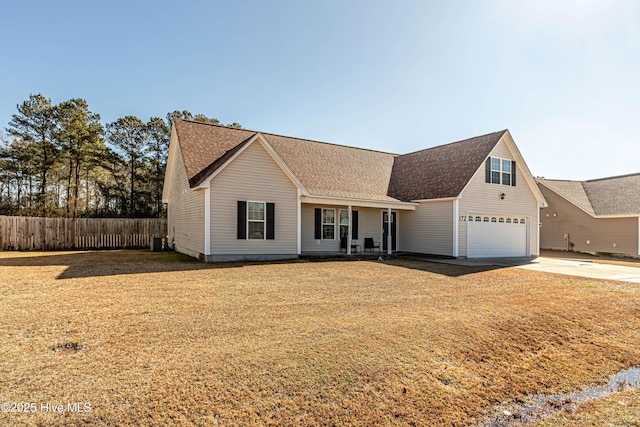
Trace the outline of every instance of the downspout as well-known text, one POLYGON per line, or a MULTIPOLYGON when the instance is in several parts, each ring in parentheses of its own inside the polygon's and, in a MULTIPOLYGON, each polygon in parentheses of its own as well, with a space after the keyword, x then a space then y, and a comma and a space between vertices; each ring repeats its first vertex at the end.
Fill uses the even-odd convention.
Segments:
POLYGON ((297 238, 297 255, 301 255, 301 190, 297 188, 297 232, 296 230, 297 238))
POLYGON ((538 202, 538 206, 536 218, 537 218, 537 226, 536 231, 537 229, 536 242, 536 251, 535 256, 540 256, 540 243, 541 227, 540 216, 541 204, 542 203, 538 202))
POLYGON ((209 261, 206 259, 211 253, 211 196, 209 183, 207 183, 207 187, 205 188, 204 203, 205 203, 204 210, 204 249, 205 261, 209 261))

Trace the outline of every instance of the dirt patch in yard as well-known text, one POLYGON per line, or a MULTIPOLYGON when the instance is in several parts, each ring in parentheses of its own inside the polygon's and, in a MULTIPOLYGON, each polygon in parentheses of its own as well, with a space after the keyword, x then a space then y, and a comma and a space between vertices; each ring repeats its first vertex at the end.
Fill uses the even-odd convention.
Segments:
POLYGON ((631 427, 640 426, 640 392, 637 390, 629 390, 612 396, 603 400, 598 400, 586 403, 573 412, 564 413, 552 418, 531 425, 530 427, 573 427, 596 426, 608 426, 631 427))
POLYGON ((586 384, 604 383, 612 373, 640 364, 640 303, 637 284, 567 277, 512 268, 487 270, 410 260, 339 262, 308 262, 201 264, 180 255, 139 251, 67 253, 0 253, 0 402, 90 403, 90 412, 1 412, 0 424, 27 425, 373 425, 465 426, 477 423, 499 403, 533 394, 568 393, 586 384), (55 350, 72 342, 73 351, 55 350))

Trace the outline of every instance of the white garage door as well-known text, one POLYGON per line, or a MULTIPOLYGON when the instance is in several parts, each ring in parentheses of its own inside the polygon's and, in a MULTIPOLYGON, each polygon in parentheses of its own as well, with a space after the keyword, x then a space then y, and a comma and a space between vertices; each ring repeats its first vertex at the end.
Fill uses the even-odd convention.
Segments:
POLYGON ((468 239, 467 258, 496 257, 516 257, 527 256, 527 237, 528 219, 523 217, 505 216, 481 214, 473 214, 468 217, 468 239))

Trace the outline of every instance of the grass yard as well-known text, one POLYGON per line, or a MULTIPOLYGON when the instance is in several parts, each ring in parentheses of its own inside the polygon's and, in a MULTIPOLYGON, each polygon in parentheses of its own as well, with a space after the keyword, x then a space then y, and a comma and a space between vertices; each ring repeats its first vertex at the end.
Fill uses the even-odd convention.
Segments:
MULTIPOLYGON (((640 363, 640 292, 637 284, 569 277, 509 268, 492 269, 400 260, 385 262, 307 262, 207 265, 176 254, 139 251, 100 252, 0 253, 0 402, 35 402, 38 406, 36 413, 0 413, 0 425, 284 425, 376 425, 473 426, 499 402, 521 399, 528 394, 570 392, 585 384, 606 382, 610 374, 640 363), (89 402, 91 411, 77 414, 66 410, 70 402, 89 402), (39 410, 43 403, 65 406, 63 414, 39 410)), ((621 408, 639 408, 638 395, 631 392, 585 408, 584 417, 615 410, 621 420, 628 416, 621 408)), ((540 424, 546 426, 582 425, 560 418, 540 424)))

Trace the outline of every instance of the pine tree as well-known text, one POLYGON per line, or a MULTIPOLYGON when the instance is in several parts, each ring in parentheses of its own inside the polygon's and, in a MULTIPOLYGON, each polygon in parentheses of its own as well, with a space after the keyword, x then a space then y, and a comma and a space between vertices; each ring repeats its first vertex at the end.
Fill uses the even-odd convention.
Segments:
POLYGON ((57 160, 58 148, 55 144, 52 136, 55 129, 56 119, 56 112, 49 99, 40 94, 31 94, 28 100, 17 106, 18 114, 14 114, 7 129, 9 134, 25 142, 33 153, 33 165, 40 175, 40 181, 37 210, 45 217, 48 211, 47 196, 46 198, 48 172, 57 160))

